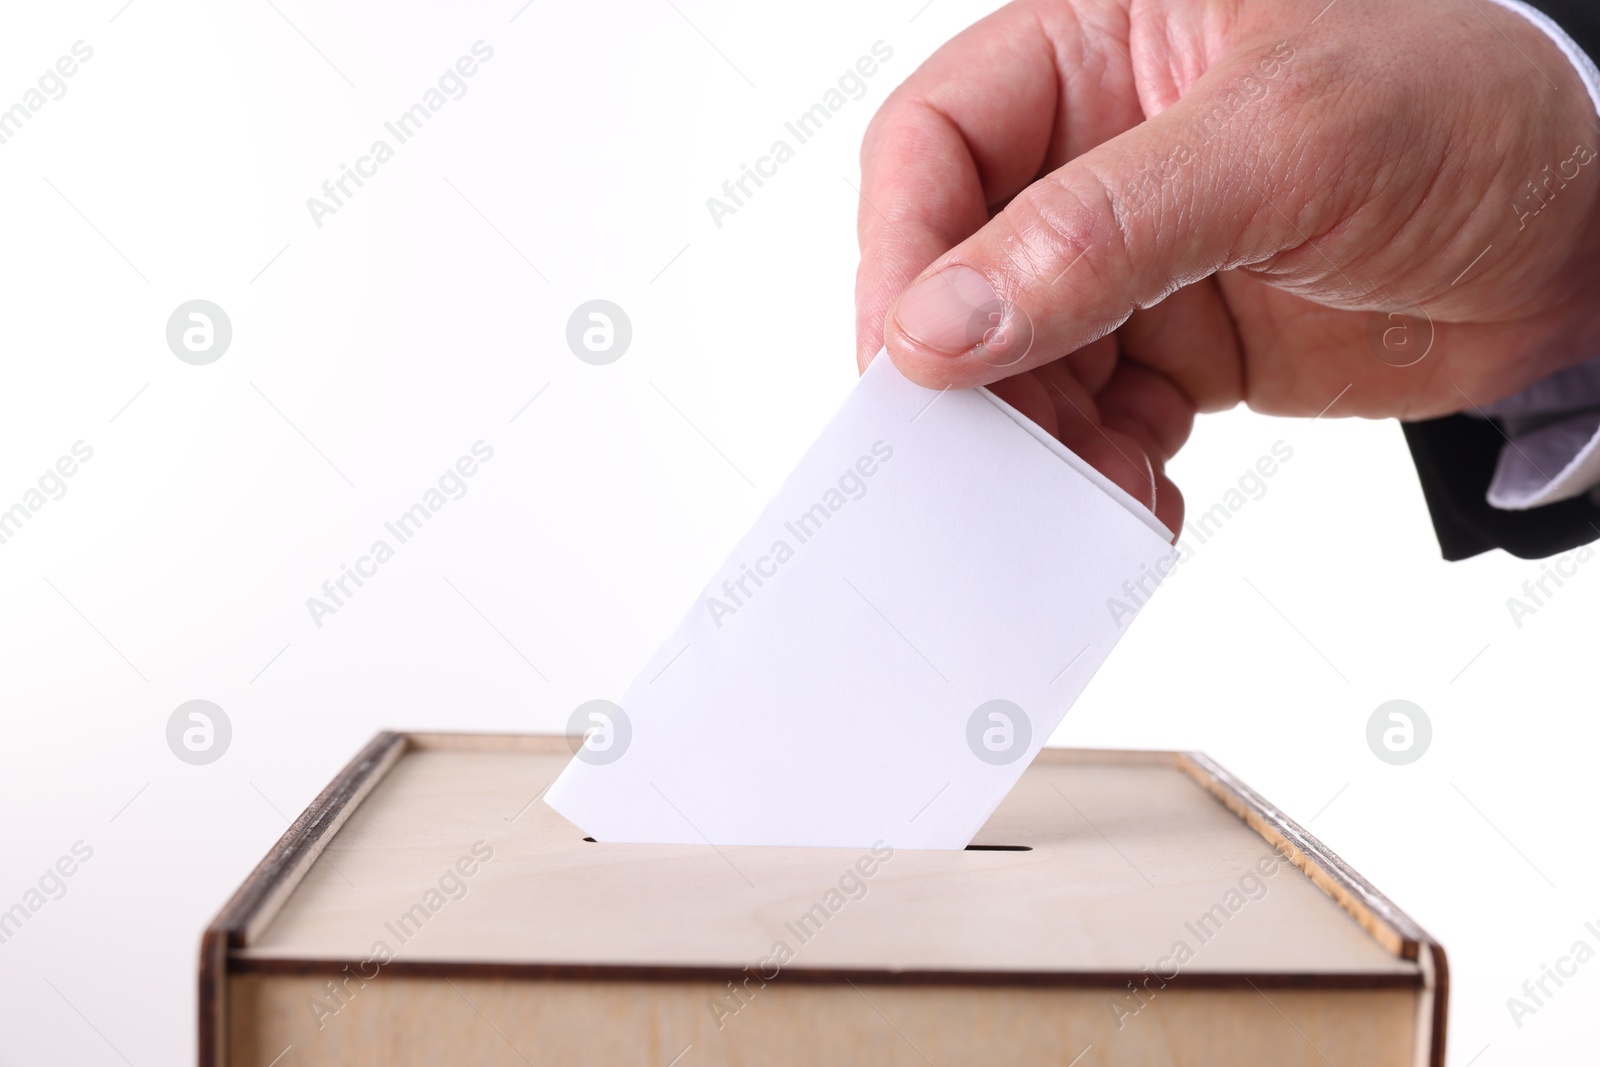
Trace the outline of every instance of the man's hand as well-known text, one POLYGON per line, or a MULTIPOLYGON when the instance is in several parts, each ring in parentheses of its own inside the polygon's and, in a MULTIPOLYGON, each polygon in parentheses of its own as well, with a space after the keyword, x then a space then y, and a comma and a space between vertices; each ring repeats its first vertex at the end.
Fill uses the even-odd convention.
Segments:
POLYGON ((1600 122, 1580 79, 1556 46, 1528 21, 1485 0, 1336 0, 1330 7, 1289 0, 1019 0, 958 35, 894 92, 873 120, 863 144, 857 355, 863 368, 883 343, 906 376, 929 387, 989 385, 1179 529, 1183 500, 1162 469, 1188 436, 1194 414, 1244 403, 1266 413, 1314 416, 1338 399, 1336 414, 1420 419, 1483 405, 1600 350, 1600 122))

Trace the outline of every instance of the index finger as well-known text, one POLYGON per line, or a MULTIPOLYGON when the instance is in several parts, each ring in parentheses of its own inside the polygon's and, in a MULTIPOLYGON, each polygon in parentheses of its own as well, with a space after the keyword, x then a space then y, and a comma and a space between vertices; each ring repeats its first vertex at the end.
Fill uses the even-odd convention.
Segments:
POLYGON ((1126 17, 1119 4, 1095 14, 1096 23, 1066 6, 1024 2, 1007 6, 970 27, 940 49, 889 97, 870 124, 863 142, 858 232, 862 255, 856 282, 858 365, 864 369, 883 344, 885 316, 896 298, 930 263, 982 227, 994 211, 1039 176, 1139 122, 1142 117, 1125 53, 1126 17), (1063 102, 1074 96, 1092 98, 1095 103, 1068 114, 1063 102))

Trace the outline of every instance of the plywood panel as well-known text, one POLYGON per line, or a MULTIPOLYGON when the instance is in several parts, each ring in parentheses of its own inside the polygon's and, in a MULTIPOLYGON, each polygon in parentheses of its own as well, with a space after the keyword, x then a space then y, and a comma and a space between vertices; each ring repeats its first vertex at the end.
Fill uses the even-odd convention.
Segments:
POLYGON ((857 851, 597 845, 536 798, 570 757, 558 740, 504 747, 481 741, 469 747, 437 741, 409 751, 349 819, 263 934, 234 954, 241 965, 253 960, 364 960, 381 944, 399 960, 739 968, 759 961, 782 940, 794 954, 791 970, 843 968, 961 972, 1139 972, 1142 967, 1171 966, 1177 946, 1187 949, 1184 975, 1258 973, 1417 976, 1417 965, 1388 954, 1330 899, 1163 754, 1083 761, 1048 753, 1032 766, 979 835, 978 842, 1031 846, 1028 852, 897 852, 858 881, 850 873, 865 854, 857 851), (471 878, 450 874, 464 858, 471 878), (1275 864, 1276 874, 1262 878, 1259 865, 1275 864))
POLYGON ((493 981, 467 978, 434 981, 382 976, 352 992, 339 1012, 314 1020, 307 1004, 328 999, 316 978, 248 975, 234 979, 233 1067, 266 1067, 278 1057, 299 1067, 397 1067, 457 1063, 486 1067, 641 1064, 662 1067, 784 1067, 803 1064, 870 1064, 876 1067, 1050 1066, 1055 1067, 1325 1067, 1329 1063, 1381 1067, 1410 1067, 1416 997, 1403 991, 1167 990, 1156 992, 1136 1014, 1127 1014, 1132 997, 1117 999, 1110 990, 970 990, 859 986, 785 985, 782 978, 747 996, 745 1006, 732 1015, 714 1013, 706 1005, 726 989, 711 983, 493 981))

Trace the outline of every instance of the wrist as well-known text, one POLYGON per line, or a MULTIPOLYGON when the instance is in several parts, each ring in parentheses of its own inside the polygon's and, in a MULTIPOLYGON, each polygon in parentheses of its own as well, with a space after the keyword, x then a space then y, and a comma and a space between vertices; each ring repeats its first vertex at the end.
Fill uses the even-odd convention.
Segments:
POLYGON ((1505 249, 1517 258, 1547 256, 1552 265, 1543 304, 1552 310, 1554 323, 1543 353, 1547 360, 1565 366, 1600 354, 1600 311, 1591 298, 1600 281, 1600 68, 1549 16, 1519 0, 1491 0, 1494 6, 1480 12, 1514 49, 1533 86, 1545 99, 1534 112, 1546 128, 1544 157, 1526 159, 1506 208, 1505 249))

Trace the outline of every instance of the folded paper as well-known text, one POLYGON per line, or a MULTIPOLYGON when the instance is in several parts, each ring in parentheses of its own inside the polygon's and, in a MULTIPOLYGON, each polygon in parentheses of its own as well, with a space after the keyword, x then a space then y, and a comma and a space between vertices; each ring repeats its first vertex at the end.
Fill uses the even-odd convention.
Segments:
POLYGON ((1132 498, 986 389, 931 391, 908 382, 881 353, 675 630, 618 702, 593 701, 574 716, 587 739, 545 797, 550 805, 599 841, 704 844, 961 849, 967 845, 1045 742, 1177 558, 1169 531, 1132 498))

